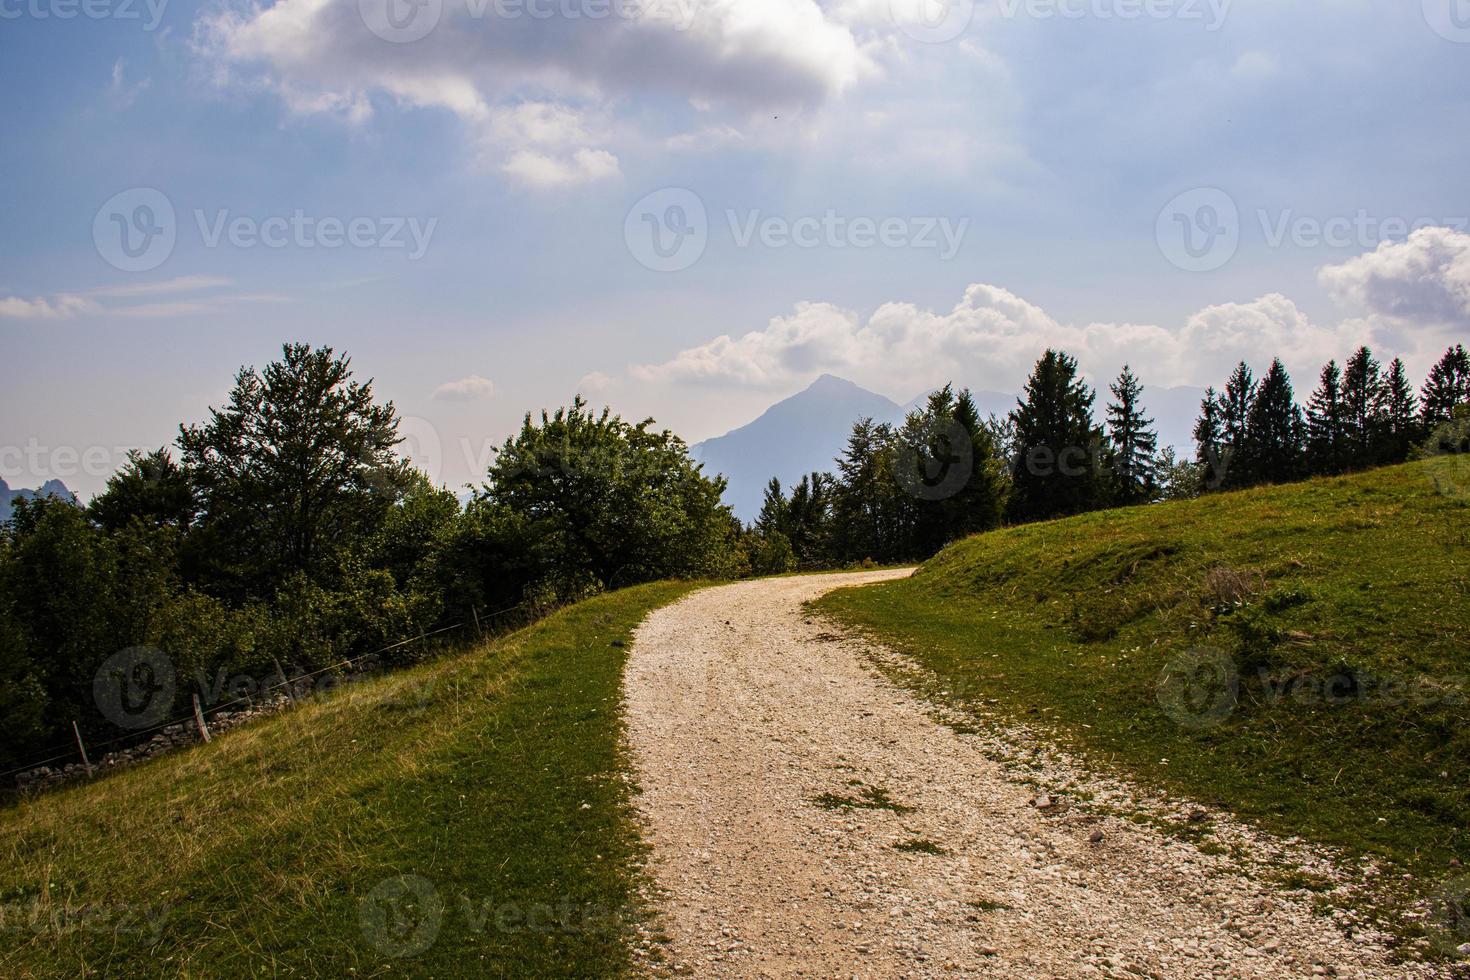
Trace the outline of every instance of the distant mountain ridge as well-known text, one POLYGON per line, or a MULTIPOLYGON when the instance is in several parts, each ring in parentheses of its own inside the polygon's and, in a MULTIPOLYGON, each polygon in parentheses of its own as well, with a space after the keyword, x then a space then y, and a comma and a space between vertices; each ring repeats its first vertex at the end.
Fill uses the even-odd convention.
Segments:
POLYGON ((4 479, 0 479, 0 522, 9 521, 12 515, 14 501, 23 499, 28 500, 40 497, 53 496, 76 503, 77 497, 59 479, 47 480, 39 489, 10 488, 4 479))
MULTIPOLYGON (((741 520, 750 523, 759 511, 767 483, 775 475, 787 489, 812 471, 830 471, 845 446, 854 422, 868 416, 879 422, 899 423, 911 412, 924 406, 928 391, 902 405, 835 375, 824 374, 802 391, 772 405, 754 421, 690 447, 692 458, 704 464, 705 473, 725 475, 728 485, 723 499, 741 520)), ((1145 409, 1154 418, 1160 447, 1174 446, 1183 458, 1192 455, 1192 429, 1204 389, 1191 387, 1161 388, 1146 387, 1142 398, 1145 409)), ((981 416, 1006 416, 1017 404, 1016 394, 982 390, 971 392, 981 416)), ((1104 423, 1109 395, 1105 384, 1098 389, 1093 415, 1099 424, 1104 423)))

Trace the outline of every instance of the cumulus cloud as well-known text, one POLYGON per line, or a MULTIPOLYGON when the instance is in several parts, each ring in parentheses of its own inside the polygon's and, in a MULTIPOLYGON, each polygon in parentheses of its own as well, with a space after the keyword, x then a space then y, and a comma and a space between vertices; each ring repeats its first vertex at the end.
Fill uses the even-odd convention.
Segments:
POLYGON ((59 294, 50 298, 39 297, 32 299, 11 296, 7 297, 0 297, 0 317, 20 319, 54 319, 69 318, 81 313, 90 312, 96 308, 96 304, 82 296, 73 294, 59 294))
POLYGON ((1442 227, 1427 227, 1415 231, 1403 242, 1383 242, 1376 250, 1319 270, 1319 282, 1337 298, 1359 305, 1371 315, 1431 326, 1456 325, 1462 328, 1470 321, 1470 234, 1442 227))
POLYGON ((359 123, 373 116, 375 100, 386 98, 406 106, 449 110, 473 128, 483 143, 501 148, 505 172, 534 186, 553 187, 616 174, 617 158, 579 118, 637 95, 699 101, 738 113, 765 112, 772 107, 815 105, 851 86, 872 64, 847 26, 829 19, 815 0, 617 0, 599 7, 534 0, 514 4, 489 0, 445 0, 414 8, 424 17, 440 11, 431 31, 407 43, 391 43, 368 28, 374 14, 359 12, 359 0, 277 0, 276 4, 224 11, 196 24, 195 45, 222 83, 256 85, 274 92, 298 113, 331 113, 359 123))
POLYGON ((470 401, 490 397, 494 391, 494 383, 478 375, 471 375, 460 379, 442 384, 433 391, 433 398, 446 401, 470 401))
POLYGON ((1315 324, 1288 298, 1272 293, 1251 302, 1218 305, 1201 310, 1176 327, 1126 323, 1063 324, 1037 306, 999 286, 974 283, 951 311, 937 312, 906 303, 884 303, 866 319, 827 303, 800 303, 792 314, 773 318, 765 328, 737 337, 723 336, 681 352, 667 362, 632 366, 633 376, 648 382, 732 384, 778 388, 828 370, 886 390, 919 390, 953 377, 975 387, 1009 390, 1019 385, 1045 347, 1059 347, 1078 357, 1084 372, 1094 379, 1110 377, 1127 361, 1152 385, 1216 384, 1239 359, 1254 363, 1277 353, 1292 371, 1315 372, 1322 362, 1370 339, 1362 322, 1329 329, 1315 324))

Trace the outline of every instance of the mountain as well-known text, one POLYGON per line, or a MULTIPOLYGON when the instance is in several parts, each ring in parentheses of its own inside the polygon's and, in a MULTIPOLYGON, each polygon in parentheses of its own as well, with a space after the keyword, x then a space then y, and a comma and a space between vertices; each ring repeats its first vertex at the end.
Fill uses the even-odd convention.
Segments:
POLYGON ((749 522, 758 514, 767 482, 775 475, 786 488, 814 470, 830 471, 847 440, 854 422, 865 416, 889 422, 902 416, 901 406, 891 400, 833 375, 823 375, 806 389, 772 406, 751 423, 691 447, 692 458, 704 464, 706 474, 723 474, 729 482, 724 498, 741 520, 749 522))
POLYGON ((20 499, 34 499, 38 497, 53 496, 74 502, 78 499, 60 480, 53 479, 46 482, 38 489, 11 489, 4 480, 0 478, 0 522, 9 521, 13 512, 13 501, 20 499))

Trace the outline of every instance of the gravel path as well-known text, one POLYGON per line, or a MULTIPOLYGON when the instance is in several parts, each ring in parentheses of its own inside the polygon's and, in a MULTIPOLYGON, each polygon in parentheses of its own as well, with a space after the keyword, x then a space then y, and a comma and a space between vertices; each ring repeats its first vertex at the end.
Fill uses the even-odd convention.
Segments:
POLYGON ((651 615, 636 634, 625 681, 626 708, 655 894, 668 942, 645 961, 649 971, 715 976, 1259 977, 1435 975, 1425 968, 1392 963, 1374 933, 1348 934, 1312 910, 1306 892, 1284 893, 1245 877, 1225 858, 1202 854, 1191 844, 1119 818, 1088 816, 1042 796, 1005 769, 979 739, 935 722, 930 707, 879 673, 864 642, 836 637, 834 627, 803 612, 801 603, 833 588, 903 576, 906 572, 881 571, 752 581, 703 590, 651 615))

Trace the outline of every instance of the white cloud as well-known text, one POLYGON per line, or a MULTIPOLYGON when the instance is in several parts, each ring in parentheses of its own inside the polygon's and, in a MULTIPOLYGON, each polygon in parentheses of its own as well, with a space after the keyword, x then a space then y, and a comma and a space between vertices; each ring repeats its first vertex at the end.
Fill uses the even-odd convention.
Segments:
POLYGON ((1441 226, 1418 229, 1403 242, 1384 242, 1374 251, 1319 270, 1319 282, 1337 298, 1364 307, 1371 316, 1384 317, 1426 326, 1457 326, 1463 329, 1470 320, 1470 235, 1441 226))
POLYGON ((198 275, 176 277, 166 280, 98 288, 90 291, 90 295, 103 297, 124 298, 140 296, 161 295, 212 289, 233 285, 233 280, 226 277, 198 275))
POLYGON ((471 375, 464 378, 442 384, 433 391, 433 398, 446 401, 468 401, 491 397, 494 392, 494 383, 478 375, 471 375))
POLYGON ((618 158, 606 151, 583 148, 577 150, 569 157, 560 157, 530 150, 515 150, 502 167, 503 171, 525 185, 540 189, 561 187, 600 180, 620 175, 618 158))
POLYGON ((1239 359, 1263 366, 1268 357, 1279 354, 1290 370, 1314 375, 1320 364, 1371 338, 1361 321, 1330 329, 1313 324, 1288 298, 1272 293, 1249 303, 1225 304, 1202 309, 1177 328, 1128 323, 1065 324, 1002 287, 975 283, 951 311, 937 312, 906 303, 886 303, 865 319, 827 303, 802 303, 791 315, 773 318, 765 328, 736 338, 724 335, 660 364, 632 366, 632 375, 642 381, 784 387, 829 370, 884 391, 920 390, 952 378, 973 387, 1010 390, 1019 385, 1045 347, 1058 347, 1077 357, 1083 370, 1092 380, 1111 378, 1126 361, 1151 385, 1217 384, 1239 359))
POLYGON ((594 392, 603 392, 614 386, 614 379, 606 373, 598 371, 593 371, 583 376, 576 384, 579 391, 594 392))
POLYGON ((49 299, 42 297, 27 300, 19 297, 0 297, 0 317, 23 319, 56 319, 67 318, 96 309, 96 304, 82 296, 73 294, 57 294, 49 299))
POLYGON ((465 122, 483 144, 500 147, 506 172, 536 186, 557 186, 616 174, 616 157, 583 123, 583 111, 599 112, 641 95, 702 101, 742 116, 776 107, 814 106, 847 89, 874 66, 847 26, 829 20, 815 0, 683 0, 636 4, 616 0, 597 17, 570 3, 574 16, 563 15, 555 4, 446 3, 430 33, 410 43, 389 43, 368 30, 357 0, 279 0, 275 4, 206 15, 196 24, 195 46, 221 83, 257 86, 276 93, 295 113, 331 113, 358 123, 371 118, 376 99, 389 99, 408 107, 447 109, 465 122), (541 101, 524 101, 534 91, 541 101))

